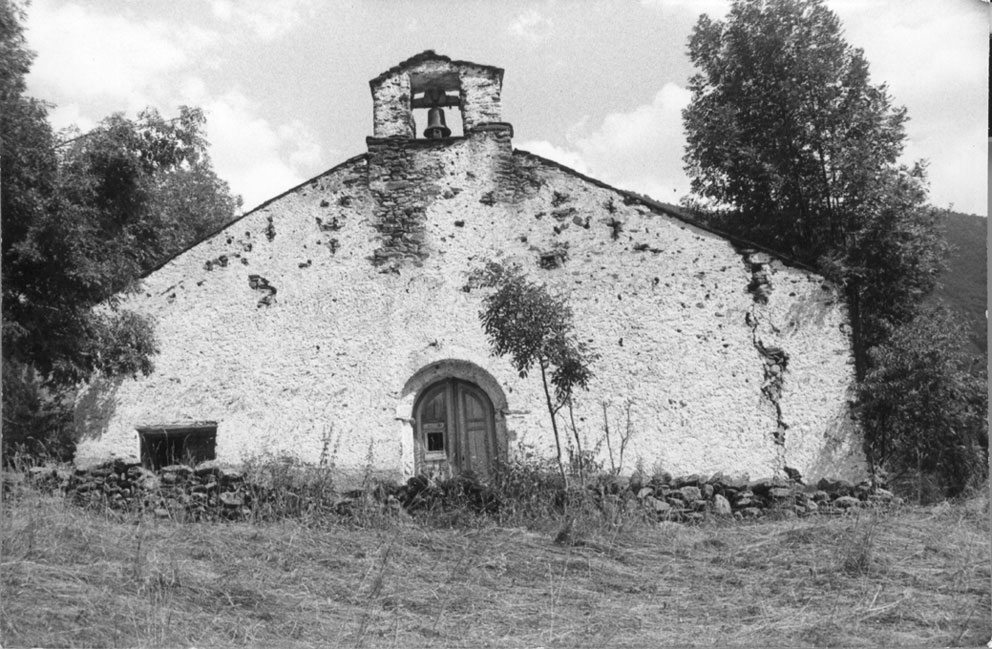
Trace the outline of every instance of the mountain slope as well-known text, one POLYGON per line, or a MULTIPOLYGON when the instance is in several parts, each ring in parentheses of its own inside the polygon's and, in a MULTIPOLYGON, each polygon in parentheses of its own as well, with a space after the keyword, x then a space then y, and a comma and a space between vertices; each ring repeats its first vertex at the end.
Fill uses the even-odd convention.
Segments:
POLYGON ((988 218, 952 212, 946 214, 946 237, 952 248, 948 258, 948 268, 939 278, 940 284, 931 298, 959 312, 969 327, 969 341, 972 354, 987 354, 986 310, 987 306, 987 254, 988 218))

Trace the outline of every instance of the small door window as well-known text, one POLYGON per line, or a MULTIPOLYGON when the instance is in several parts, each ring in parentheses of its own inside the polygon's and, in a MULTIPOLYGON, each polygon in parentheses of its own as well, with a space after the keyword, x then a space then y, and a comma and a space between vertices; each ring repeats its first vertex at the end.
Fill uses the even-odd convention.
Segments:
POLYGON ((426 438, 427 451, 432 453, 435 452, 443 452, 445 449, 444 436, 444 424, 438 423, 424 424, 424 431, 426 438))

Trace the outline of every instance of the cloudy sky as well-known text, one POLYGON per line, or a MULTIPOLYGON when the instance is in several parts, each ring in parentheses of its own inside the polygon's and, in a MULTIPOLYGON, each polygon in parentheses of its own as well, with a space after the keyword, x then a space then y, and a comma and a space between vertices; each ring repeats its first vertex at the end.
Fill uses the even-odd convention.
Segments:
MULTIPOLYGON (((86 131, 111 112, 134 113, 150 105, 169 117, 183 104, 203 107, 208 117, 207 133, 216 170, 251 207, 365 150, 365 137, 371 133, 371 98, 367 81, 397 63, 424 50, 504 68, 503 118, 515 126, 514 146, 548 157, 613 184, 674 203, 689 191, 681 160, 684 146, 680 112, 690 98, 685 86, 692 70, 686 54, 688 36, 700 13, 722 18, 728 3, 724 0, 566 0, 518 1, 448 0, 33 0, 28 9, 27 38, 37 57, 29 81, 29 93, 56 105, 50 116, 57 129, 74 124, 86 131)), ((907 161, 924 158, 930 161, 931 201, 938 206, 987 216, 987 157, 988 5, 980 0, 827 0, 843 21, 848 42, 865 50, 875 82, 886 82, 896 102, 909 109, 907 161)))

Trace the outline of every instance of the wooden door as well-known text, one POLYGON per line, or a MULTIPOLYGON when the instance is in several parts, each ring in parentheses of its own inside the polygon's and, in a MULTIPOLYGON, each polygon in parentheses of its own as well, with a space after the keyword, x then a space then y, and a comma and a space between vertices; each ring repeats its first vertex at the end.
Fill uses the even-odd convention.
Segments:
POLYGON ((487 477, 494 458, 493 421, 492 408, 486 395, 479 388, 459 381, 455 386, 455 397, 459 419, 459 456, 458 467, 460 471, 471 471, 481 478, 487 477))
POLYGON ((481 478, 488 477, 495 455, 495 432, 493 407, 488 397, 478 386, 458 379, 446 379, 427 387, 415 406, 417 460, 418 472, 425 472, 435 468, 441 469, 449 468, 456 473, 471 472, 481 478))
POLYGON ((423 398, 419 409, 418 426, 424 461, 436 463, 446 461, 448 457, 448 450, 451 444, 450 434, 452 427, 448 414, 450 410, 447 386, 443 385, 437 385, 430 388, 423 398))

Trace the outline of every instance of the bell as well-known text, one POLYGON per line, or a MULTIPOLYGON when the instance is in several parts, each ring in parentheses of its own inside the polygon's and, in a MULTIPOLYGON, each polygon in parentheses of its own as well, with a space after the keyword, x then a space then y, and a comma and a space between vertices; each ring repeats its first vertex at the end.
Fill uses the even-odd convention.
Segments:
POLYGON ((437 139, 449 137, 452 131, 446 125, 443 108, 435 107, 429 109, 428 116, 428 125, 424 132, 424 136, 428 139, 437 139))

